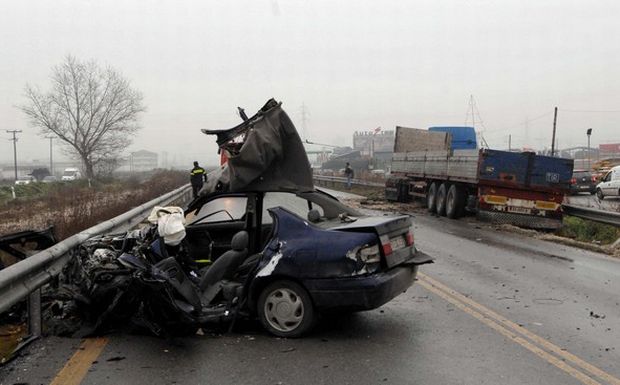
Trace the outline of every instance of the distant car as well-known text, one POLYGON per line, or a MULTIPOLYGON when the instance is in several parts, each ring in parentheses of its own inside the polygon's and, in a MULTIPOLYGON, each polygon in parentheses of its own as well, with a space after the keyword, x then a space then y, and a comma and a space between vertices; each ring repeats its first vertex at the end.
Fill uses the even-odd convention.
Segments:
POLYGON ((602 199, 607 196, 620 196, 620 166, 616 166, 611 169, 601 180, 601 181, 596 187, 596 193, 598 198, 602 199))
POLYGON ((42 183, 53 183, 58 181, 58 178, 56 176, 52 175, 47 175, 49 176, 45 176, 42 180, 42 183))
POLYGON ((21 176, 15 181, 15 185, 27 185, 32 183, 35 181, 33 177, 29 175, 25 175, 27 176, 21 176))
POLYGON ((61 178, 62 181, 73 181, 77 180, 81 178, 81 174, 78 168, 71 167, 65 169, 61 178))
POLYGON ((581 192, 587 192, 593 194, 596 192, 597 180, 596 176, 591 172, 583 170, 577 170, 573 172, 572 177, 570 181, 570 194, 577 194, 581 192))

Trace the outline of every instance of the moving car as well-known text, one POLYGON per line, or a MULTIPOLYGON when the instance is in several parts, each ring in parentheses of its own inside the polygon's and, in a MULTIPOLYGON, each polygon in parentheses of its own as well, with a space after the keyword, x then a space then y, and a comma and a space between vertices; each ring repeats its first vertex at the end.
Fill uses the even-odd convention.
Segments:
POLYGON ((216 135, 220 151, 225 151, 228 162, 210 176, 200 195, 189 204, 180 219, 176 208, 159 208, 151 217, 158 225, 117 237, 98 237, 84 244, 77 259, 66 269, 67 287, 81 286, 81 295, 75 298, 88 298, 87 303, 98 332, 106 325, 123 325, 135 321, 158 335, 192 333, 204 323, 233 321, 238 317, 258 318, 267 331, 280 337, 298 337, 311 330, 321 312, 369 310, 381 306, 409 288, 415 280, 420 265, 433 262, 431 258, 415 248, 411 216, 367 216, 345 205, 332 196, 314 189, 311 168, 299 137, 291 121, 275 100, 271 99, 258 113, 233 129, 204 132, 216 135))
POLYGON ((609 170, 601 180, 601 181, 596 187, 596 194, 599 199, 603 199, 607 196, 620 196, 620 166, 616 166, 609 170))
POLYGON ((570 181, 570 185, 569 189, 571 194, 577 194, 581 192, 587 192, 593 194, 596 192, 597 180, 596 176, 592 172, 584 170, 574 170, 572 177, 570 181))

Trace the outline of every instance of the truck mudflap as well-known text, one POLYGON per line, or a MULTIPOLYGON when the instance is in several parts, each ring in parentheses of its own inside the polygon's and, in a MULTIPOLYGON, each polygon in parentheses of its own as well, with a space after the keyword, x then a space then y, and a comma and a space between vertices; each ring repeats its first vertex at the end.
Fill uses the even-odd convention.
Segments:
POLYGON ((477 214, 478 219, 495 223, 503 224, 507 224, 534 229, 547 229, 551 230, 558 229, 562 226, 562 218, 551 218, 539 217, 530 215, 507 212, 497 211, 479 210, 477 214))

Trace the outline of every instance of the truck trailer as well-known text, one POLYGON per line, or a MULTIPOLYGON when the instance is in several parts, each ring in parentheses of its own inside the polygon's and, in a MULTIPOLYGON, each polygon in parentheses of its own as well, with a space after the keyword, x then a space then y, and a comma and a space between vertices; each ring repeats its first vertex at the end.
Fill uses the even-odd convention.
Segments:
POLYGON ((532 152, 501 151, 477 147, 475 130, 471 127, 432 127, 428 130, 401 127, 397 126, 390 178, 386 182, 386 199, 391 201, 408 202, 417 197, 424 198, 429 212, 455 219, 469 212, 475 213, 480 219, 532 228, 547 229, 560 228, 562 221, 562 200, 569 189, 573 168, 573 160, 539 155, 532 152))

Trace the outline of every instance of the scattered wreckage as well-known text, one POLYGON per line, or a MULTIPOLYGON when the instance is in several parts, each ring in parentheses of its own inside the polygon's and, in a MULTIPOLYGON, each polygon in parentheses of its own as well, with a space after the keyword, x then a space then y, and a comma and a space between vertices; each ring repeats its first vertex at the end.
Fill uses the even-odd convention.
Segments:
POLYGON ((271 99, 258 113, 233 129, 204 132, 216 135, 220 151, 224 151, 228 161, 210 179, 197 198, 184 210, 172 207, 156 207, 149 218, 149 226, 120 235, 98 236, 82 244, 62 273, 52 312, 58 320, 74 317, 91 325, 89 333, 98 334, 118 328, 137 327, 162 336, 190 334, 206 324, 226 322, 230 326, 240 317, 258 318, 267 331, 280 337, 298 337, 309 331, 320 313, 330 311, 359 311, 379 307, 407 289, 414 281, 419 265, 432 262, 432 258, 415 249, 412 222, 409 216, 366 216, 343 204, 330 195, 314 189, 310 166, 300 139, 290 119, 275 100, 271 99))

